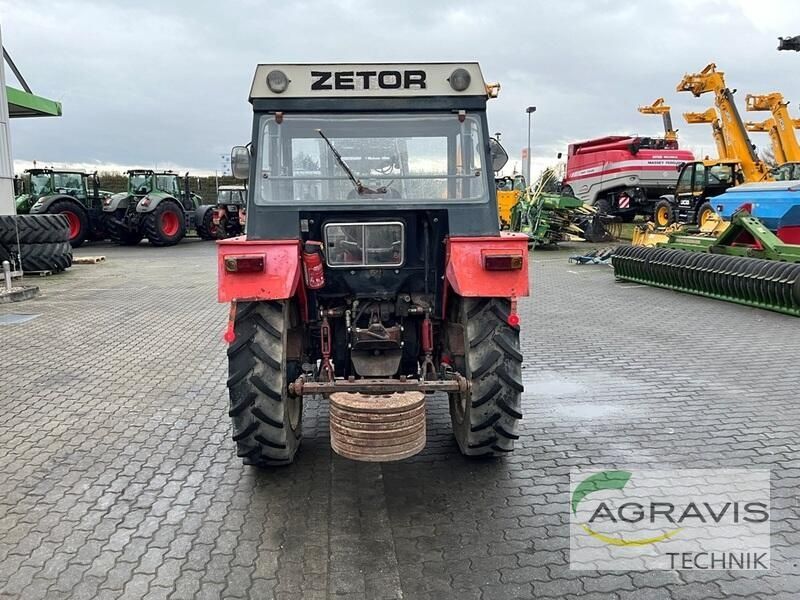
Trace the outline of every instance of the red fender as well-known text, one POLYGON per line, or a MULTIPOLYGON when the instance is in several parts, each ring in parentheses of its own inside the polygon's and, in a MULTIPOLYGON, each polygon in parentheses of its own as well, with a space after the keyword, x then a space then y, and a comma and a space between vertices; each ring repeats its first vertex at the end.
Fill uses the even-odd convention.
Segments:
POLYGON ((256 240, 247 240, 245 236, 241 236, 217 241, 218 257, 218 302, 225 303, 235 301, 281 300, 293 297, 300 286, 300 242, 296 240, 278 240, 274 241, 256 240), (262 257, 264 269, 259 272, 230 272, 226 267, 226 259, 232 259, 237 257, 262 257))
POLYGON ((467 237, 451 237, 447 239, 446 256, 446 276, 448 284, 456 294, 465 297, 504 297, 513 299, 529 295, 528 264, 528 236, 522 233, 508 232, 501 232, 499 236, 467 237), (509 270, 486 270, 486 257, 511 255, 521 257, 520 268, 509 270))

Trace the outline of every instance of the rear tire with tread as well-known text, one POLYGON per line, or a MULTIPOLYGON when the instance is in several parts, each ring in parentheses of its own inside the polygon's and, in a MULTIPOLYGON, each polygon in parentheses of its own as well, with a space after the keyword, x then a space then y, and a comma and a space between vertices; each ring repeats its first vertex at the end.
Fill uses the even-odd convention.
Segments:
POLYGON ((23 271, 45 271, 60 272, 72 266, 72 248, 68 241, 50 243, 19 243, 19 255, 17 245, 0 245, 0 261, 15 259, 15 264, 21 267, 23 271))
POLYGON ((108 234, 110 240, 115 243, 126 246, 131 246, 138 245, 144 237, 142 233, 138 232, 133 232, 110 219, 108 219, 106 223, 106 227, 108 234))
POLYGON ((717 214, 714 208, 710 202, 706 201, 698 207, 696 215, 696 224, 702 227, 705 222, 711 214, 717 214))
POLYGON ((515 440, 519 439, 518 426, 521 419, 522 367, 523 356, 520 349, 519 328, 508 324, 510 300, 503 298, 459 298, 454 305, 451 320, 463 327, 465 355, 463 361, 455 366, 471 382, 471 397, 466 399, 459 394, 450 394, 450 412, 455 437, 462 454, 469 456, 500 456, 513 452, 515 440))
POLYGON ((0 215, 0 244, 5 245, 16 244, 18 234, 20 243, 55 243, 69 241, 69 229, 66 217, 62 215, 35 214, 33 215, 0 215))
POLYGON ((83 244, 89 235, 89 219, 85 209, 75 202, 67 200, 58 200, 49 206, 47 210, 47 214, 56 215, 60 214, 65 216, 69 220, 65 213, 69 212, 79 225, 79 229, 75 236, 70 238, 69 241, 73 248, 78 248, 83 244))
POLYGON ((653 220, 656 226, 656 227, 663 228, 668 226, 674 222, 673 205, 668 199, 660 199, 654 207, 653 216, 653 220))
POLYGON ((242 457, 244 464, 260 466, 286 465, 292 462, 299 446, 302 434, 302 404, 300 399, 288 396, 288 385, 299 373, 299 362, 287 359, 287 338, 293 315, 291 301, 270 301, 266 302, 243 302, 238 304, 234 326, 235 340, 228 348, 229 374, 228 383, 230 402, 229 414, 232 420, 233 438, 237 446, 237 455, 242 457))
POLYGON ((607 198, 602 198, 597 201, 596 206, 598 214, 613 215, 611 201, 607 198))
POLYGON ((184 214, 182 209, 178 202, 171 199, 164 199, 153 210, 145 216, 142 222, 142 227, 145 237, 147 237, 151 245, 161 247, 174 245, 180 242, 186 234, 186 228, 184 214), (169 235, 162 229, 162 215, 168 212, 172 212, 180 222, 177 231, 174 235, 169 235))
POLYGON ((197 224, 196 230, 199 237, 204 240, 212 240, 217 239, 217 231, 213 221, 215 209, 211 208, 204 213, 202 221, 197 224))

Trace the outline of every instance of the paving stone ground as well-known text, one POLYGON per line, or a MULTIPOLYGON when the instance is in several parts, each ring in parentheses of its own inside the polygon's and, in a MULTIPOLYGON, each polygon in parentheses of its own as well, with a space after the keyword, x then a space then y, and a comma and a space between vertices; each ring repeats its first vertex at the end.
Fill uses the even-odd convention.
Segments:
POLYGON ((216 303, 214 245, 189 240, 174 248, 87 246, 76 254, 106 254, 107 263, 75 266, 65 274, 35 280, 43 292, 35 301, 0 306, 0 314, 31 313, 39 316, 20 325, 0 325, 0 598, 234 598, 441 599, 584 598, 611 599, 800 598, 798 495, 800 480, 800 372, 797 368, 800 319, 642 286, 616 283, 608 267, 568 265, 569 250, 534 254, 532 297, 520 303, 525 359, 524 421, 517 452, 501 461, 469 461, 458 455, 444 402, 429 408, 429 444, 423 453, 402 463, 377 465, 351 462, 334 455, 329 448, 326 405, 306 405, 303 447, 293 467, 261 472, 241 465, 234 452, 227 413, 225 346, 221 339, 227 308, 216 303), (680 468, 763 467, 772 469, 772 568, 768 573, 712 571, 595 572, 569 570, 568 473, 573 466, 680 468))

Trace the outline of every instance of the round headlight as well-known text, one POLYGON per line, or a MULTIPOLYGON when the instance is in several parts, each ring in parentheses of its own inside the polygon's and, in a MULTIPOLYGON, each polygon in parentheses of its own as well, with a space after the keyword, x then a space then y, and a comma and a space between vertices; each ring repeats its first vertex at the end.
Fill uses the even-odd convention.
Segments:
POLYGON ((448 80, 453 89, 460 92, 465 90, 469 87, 471 80, 470 72, 463 68, 456 68, 451 74, 448 80))
POLYGON ((275 93, 282 93, 287 89, 289 82, 288 78, 284 72, 279 70, 271 70, 267 76, 267 85, 270 90, 275 93))

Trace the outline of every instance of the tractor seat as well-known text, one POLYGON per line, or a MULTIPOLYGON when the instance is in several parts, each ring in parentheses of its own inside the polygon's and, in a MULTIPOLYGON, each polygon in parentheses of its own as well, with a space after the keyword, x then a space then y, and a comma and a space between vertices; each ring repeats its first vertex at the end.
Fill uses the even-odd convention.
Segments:
POLYGON ((347 200, 353 200, 361 198, 378 199, 384 198, 385 199, 401 199, 401 194, 395 188, 388 188, 386 193, 369 194, 370 193, 360 194, 354 189, 349 192, 347 196, 347 200))

